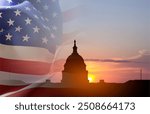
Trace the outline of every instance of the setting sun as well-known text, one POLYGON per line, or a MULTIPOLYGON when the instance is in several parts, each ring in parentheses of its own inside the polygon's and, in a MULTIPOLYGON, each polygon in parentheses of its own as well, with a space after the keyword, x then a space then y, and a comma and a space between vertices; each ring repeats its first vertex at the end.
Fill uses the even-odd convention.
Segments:
POLYGON ((95 76, 92 74, 88 74, 88 78, 89 82, 94 82, 95 76))

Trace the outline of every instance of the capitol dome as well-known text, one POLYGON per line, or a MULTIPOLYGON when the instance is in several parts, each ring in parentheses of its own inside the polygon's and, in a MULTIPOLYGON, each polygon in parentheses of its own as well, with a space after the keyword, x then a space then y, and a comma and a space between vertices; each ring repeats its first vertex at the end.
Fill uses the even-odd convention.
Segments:
POLYGON ((76 41, 74 41, 73 52, 67 59, 66 62, 64 66, 64 70, 62 72, 62 83, 73 85, 75 84, 76 85, 77 83, 81 83, 83 84, 88 83, 88 75, 87 77, 88 71, 86 71, 86 66, 84 62, 84 59, 78 54, 77 50, 76 41))
POLYGON ((73 53, 68 57, 64 66, 64 71, 69 71, 73 73, 73 72, 82 71, 86 70, 86 66, 84 62, 84 59, 78 54, 77 50, 76 41, 74 41, 73 53))

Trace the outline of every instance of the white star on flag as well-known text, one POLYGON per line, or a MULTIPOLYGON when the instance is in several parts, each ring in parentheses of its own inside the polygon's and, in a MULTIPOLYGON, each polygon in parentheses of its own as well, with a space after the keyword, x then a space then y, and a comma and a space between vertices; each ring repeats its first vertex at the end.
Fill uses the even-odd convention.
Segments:
POLYGON ((42 39, 42 43, 47 44, 48 43, 48 39, 46 37, 42 39))
POLYGON ((39 33, 40 28, 38 28, 37 26, 33 28, 34 32, 35 33, 39 33))
POLYGON ((17 16, 21 16, 21 11, 18 10, 18 8, 15 12, 14 10, 15 15, 17 16))
POLYGON ((32 20, 28 18, 25 20, 26 24, 31 24, 31 22, 32 20))
POLYGON ((5 34, 6 38, 6 40, 11 40, 12 36, 12 34, 11 36, 9 32, 6 36, 5 34))
POLYGON ((10 20, 6 22, 10 25, 8 26, 13 26, 15 21, 14 21, 10 19, 8 19, 10 20))
POLYGON ((23 36, 23 40, 21 41, 25 42, 29 42, 27 41, 31 38, 27 35, 25 36, 23 36))
POLYGON ((23 29, 19 26, 15 28, 17 29, 14 31, 19 32, 23 29))

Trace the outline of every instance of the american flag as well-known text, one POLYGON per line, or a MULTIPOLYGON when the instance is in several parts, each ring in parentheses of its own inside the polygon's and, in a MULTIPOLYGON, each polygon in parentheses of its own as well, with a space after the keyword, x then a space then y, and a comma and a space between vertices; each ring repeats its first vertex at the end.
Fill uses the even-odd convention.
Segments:
POLYGON ((27 0, 29 1, 23 0, 2 0, 1 3, 0 13, 0 47, 1 51, 0 58, 1 65, 0 70, 2 71, 6 71, 15 73, 34 74, 40 74, 40 75, 48 72, 49 70, 49 62, 43 57, 47 53, 49 57, 52 56, 48 53, 54 54, 56 50, 56 46, 61 42, 62 32, 62 18, 61 11, 59 5, 58 0, 27 0), (27 56, 23 56, 21 55, 26 55, 27 56), (9 50, 9 55, 8 53, 9 50), (44 60, 39 60, 42 59, 44 60))
MULTIPOLYGON (((57 48, 62 42, 64 37, 76 36, 76 32, 64 33, 63 25, 75 19, 76 17, 76 11, 78 8, 78 6, 62 12, 59 4, 59 0, 1 0, 0 3, 0 72, 1 78, 6 76, 6 77, 10 75, 10 80, 15 78, 20 79, 28 80, 32 80, 32 77, 42 76, 48 74, 50 70, 57 48)), ((8 91, 1 93, 6 93, 10 91, 8 91)), ((16 88, 13 90, 17 90, 16 88)))

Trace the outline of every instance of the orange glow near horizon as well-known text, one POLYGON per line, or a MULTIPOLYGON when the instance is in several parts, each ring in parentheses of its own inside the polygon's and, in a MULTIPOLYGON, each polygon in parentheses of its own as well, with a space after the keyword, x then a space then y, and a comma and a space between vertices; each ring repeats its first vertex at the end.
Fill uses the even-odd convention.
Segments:
POLYGON ((135 80, 139 79, 139 72, 138 68, 134 67, 136 68, 129 67, 124 65, 126 65, 126 64, 105 62, 96 62, 86 61, 86 68, 88 71, 88 79, 90 83, 96 83, 100 81, 100 80, 104 80, 106 82, 112 82, 123 83, 129 80, 135 80))
POLYGON ((116 70, 113 63, 107 63, 93 62, 90 61, 86 62, 87 67, 86 68, 88 71, 88 79, 90 83, 94 83, 93 82, 95 83, 101 81, 99 80, 103 80, 111 82, 115 79, 113 78, 116 77, 116 73, 119 73, 117 70, 117 72, 114 70, 116 70))
POLYGON ((95 75, 91 74, 88 74, 88 79, 90 83, 95 81, 95 75))
POLYGON ((94 62, 86 62, 87 67, 86 68, 88 71, 88 79, 90 83, 97 82, 99 81, 97 80, 100 76, 100 75, 99 73, 97 77, 96 71, 97 72, 101 72, 102 68, 99 64, 97 64, 94 62))

